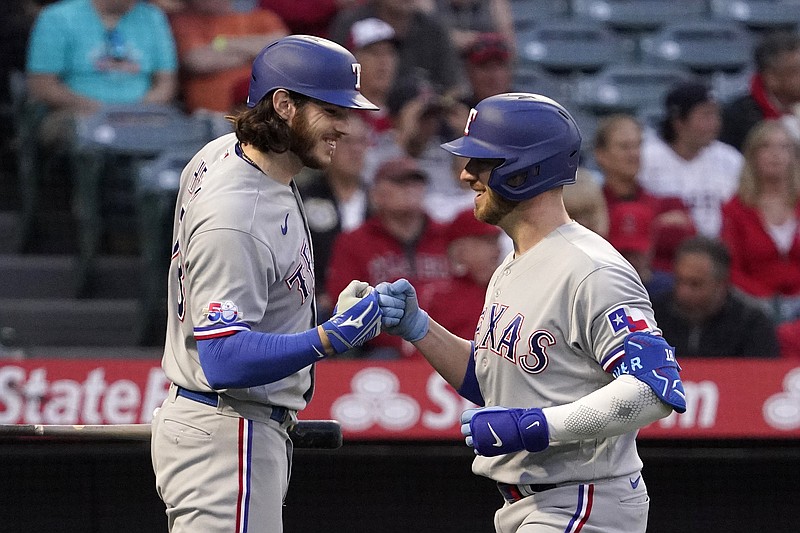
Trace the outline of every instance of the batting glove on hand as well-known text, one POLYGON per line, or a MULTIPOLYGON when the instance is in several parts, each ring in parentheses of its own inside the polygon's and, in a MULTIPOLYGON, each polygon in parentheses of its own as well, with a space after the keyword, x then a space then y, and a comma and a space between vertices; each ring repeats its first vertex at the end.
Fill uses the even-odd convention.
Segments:
POLYGON ((461 414, 461 432, 465 437, 466 444, 474 449, 476 454, 489 457, 525 450, 532 452, 539 452, 549 447, 549 432, 547 422, 541 409, 528 409, 497 407, 487 407, 467 410, 461 414))
POLYGON ((417 296, 415 289, 407 280, 402 278, 392 283, 383 282, 376 286, 375 291, 379 294, 378 299, 383 317, 382 322, 387 332, 400 336, 410 342, 415 342, 421 339, 427 334, 429 327, 429 317, 427 313, 419 308, 417 296))
POLYGON ((320 326, 327 332, 328 338, 336 353, 341 353, 363 344, 380 333, 381 325, 381 312, 378 302, 378 293, 368 287, 363 288, 360 282, 354 281, 341 293, 337 305, 336 314, 320 326), (366 292, 366 295, 359 298, 355 295, 357 291, 366 292))

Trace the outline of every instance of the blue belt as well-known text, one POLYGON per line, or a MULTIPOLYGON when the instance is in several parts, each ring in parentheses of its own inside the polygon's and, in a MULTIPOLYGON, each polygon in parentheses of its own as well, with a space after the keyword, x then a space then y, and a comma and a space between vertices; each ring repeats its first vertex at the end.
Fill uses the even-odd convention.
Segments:
POLYGON ((498 489, 506 501, 513 503, 533 494, 556 488, 557 484, 537 484, 519 485, 497 482, 498 489))
MULTIPOLYGON (((179 386, 177 386, 177 395, 210 406, 217 407, 219 400, 218 393, 189 390, 179 386)), ((282 424, 289 418, 289 411, 286 407, 278 406, 270 406, 271 410, 270 419, 282 424)))

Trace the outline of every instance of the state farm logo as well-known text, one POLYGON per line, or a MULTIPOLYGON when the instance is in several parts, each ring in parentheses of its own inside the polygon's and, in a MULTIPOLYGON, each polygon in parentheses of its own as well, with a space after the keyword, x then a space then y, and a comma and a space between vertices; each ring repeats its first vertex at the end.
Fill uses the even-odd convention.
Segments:
POLYGON ((800 368, 795 368, 788 372, 783 380, 784 392, 775 394, 766 400, 763 407, 763 415, 766 422, 772 427, 781 430, 795 430, 800 428, 800 368))
POLYGON ((340 422, 343 429, 355 432, 367 430, 375 424, 387 430, 398 431, 410 428, 416 424, 420 416, 420 407, 416 400, 410 396, 399 392, 400 386, 399 380, 388 368, 370 367, 355 374, 351 380, 352 393, 339 397, 331 406, 332 417, 340 422))

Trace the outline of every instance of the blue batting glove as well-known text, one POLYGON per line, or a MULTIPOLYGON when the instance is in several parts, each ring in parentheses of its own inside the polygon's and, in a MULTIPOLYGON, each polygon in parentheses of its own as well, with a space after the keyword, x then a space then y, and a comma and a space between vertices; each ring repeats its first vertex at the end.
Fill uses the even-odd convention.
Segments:
POLYGON ((489 457, 525 450, 532 452, 539 452, 549 447, 549 432, 546 419, 541 409, 531 409, 509 408, 497 406, 465 410, 461 416, 461 431, 468 446, 473 447, 476 454, 489 457))
POLYGON ((342 353, 362 344, 378 335, 380 331, 381 321, 381 313, 377 294, 373 289, 354 303, 350 302, 350 307, 340 312, 321 325, 327 334, 328 338, 336 353, 342 353))
POLYGON ((419 308, 416 292, 413 286, 404 278, 391 283, 383 282, 375 287, 382 315, 382 324, 387 332, 401 337, 410 342, 415 342, 421 339, 427 334, 429 327, 429 317, 427 313, 419 308))

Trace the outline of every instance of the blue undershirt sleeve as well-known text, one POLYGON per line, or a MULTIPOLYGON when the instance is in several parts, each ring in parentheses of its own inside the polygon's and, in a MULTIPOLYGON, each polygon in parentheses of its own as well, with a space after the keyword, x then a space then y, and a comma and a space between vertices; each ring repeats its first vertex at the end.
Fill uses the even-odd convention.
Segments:
POLYGON ((480 390, 480 389, 475 370, 475 359, 474 355, 475 349, 475 345, 473 341, 471 344, 471 351, 466 372, 462 384, 457 391, 459 395, 467 399, 480 406, 485 406, 485 401, 480 390))
POLYGON ((275 334, 247 331, 241 331, 229 336, 198 341, 198 352, 201 366, 210 385, 213 389, 242 388, 264 385, 280 380, 316 362, 326 355, 316 327, 304 332, 293 334, 275 334))

